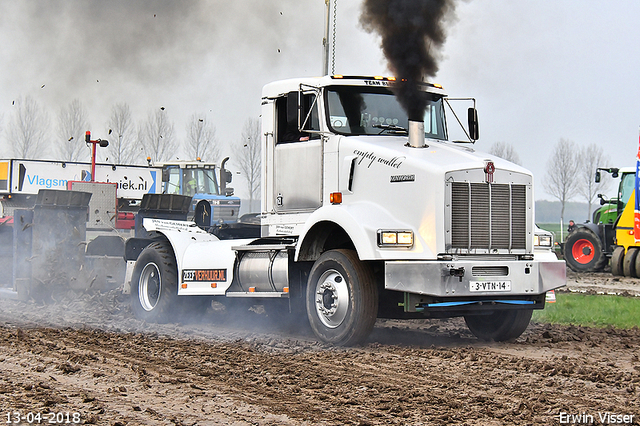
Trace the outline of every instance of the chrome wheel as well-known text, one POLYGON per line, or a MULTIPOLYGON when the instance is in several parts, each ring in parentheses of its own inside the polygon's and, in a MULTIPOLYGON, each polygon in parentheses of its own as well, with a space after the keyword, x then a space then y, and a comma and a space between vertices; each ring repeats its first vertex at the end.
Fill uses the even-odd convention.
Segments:
POLYGON ((131 278, 131 307, 135 316, 143 321, 165 323, 176 319, 176 315, 181 311, 182 299, 178 299, 177 290, 178 286, 177 265, 172 247, 168 241, 155 241, 144 248, 137 260, 131 278))
POLYGON ((159 302, 161 293, 161 278, 158 266, 154 263, 147 263, 144 267, 140 275, 138 286, 138 293, 140 305, 145 311, 152 311, 159 302))
POLYGON ((360 261, 355 250, 335 249, 323 253, 315 262, 310 272, 306 292, 306 304, 309 323, 316 336, 325 342, 344 346, 362 343, 370 333, 374 325, 378 309, 376 281, 369 264, 360 261))
POLYGON ((321 322, 328 328, 335 328, 342 324, 348 313, 349 307, 349 294, 348 285, 345 279, 338 271, 332 269, 324 272, 320 277, 316 284, 316 294, 315 301, 316 311, 321 322))

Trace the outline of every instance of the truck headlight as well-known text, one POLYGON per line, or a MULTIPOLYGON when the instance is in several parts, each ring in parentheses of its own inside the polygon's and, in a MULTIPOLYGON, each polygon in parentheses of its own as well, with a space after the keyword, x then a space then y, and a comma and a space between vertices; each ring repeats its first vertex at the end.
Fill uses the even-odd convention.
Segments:
POLYGON ((545 248, 551 248, 552 246, 552 237, 548 235, 534 235, 534 246, 545 248))
POLYGON ((378 246, 383 247, 413 247, 413 231, 387 230, 378 230, 378 246))

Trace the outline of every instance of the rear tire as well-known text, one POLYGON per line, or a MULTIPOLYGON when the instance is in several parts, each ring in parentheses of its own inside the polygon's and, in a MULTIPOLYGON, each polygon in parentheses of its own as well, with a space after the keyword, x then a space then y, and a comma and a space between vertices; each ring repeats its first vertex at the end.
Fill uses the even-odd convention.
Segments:
POLYGON ((179 311, 177 290, 178 286, 177 267, 174 252, 169 242, 165 241, 151 243, 143 250, 136 262, 131 283, 131 306, 134 314, 137 318, 150 322, 164 323, 176 318, 179 311))
POLYGON ((622 276, 624 273, 624 263, 625 251, 623 246, 619 246, 614 249, 611 259, 611 271, 614 276, 622 276))
POLYGON ((532 315, 533 310, 528 309, 524 310, 512 310, 496 311, 488 315, 464 315, 465 321, 470 331, 479 339, 485 341, 494 341, 498 342, 514 340, 522 334, 528 326, 532 315))
POLYGON ((602 250, 602 245, 600 240, 596 234, 586 228, 580 228, 569 234, 565 242, 564 249, 564 255, 567 265, 573 270, 577 272, 584 272, 601 271, 606 264, 607 258, 602 250))
POLYGON ((628 249, 623 261, 623 272, 624 276, 629 277, 635 278, 637 276, 636 263, 637 258, 639 249, 634 247, 628 249))
POLYGON ((331 344, 347 346, 360 343, 368 337, 374 325, 377 315, 378 306, 377 289, 373 273, 368 265, 360 261, 355 251, 349 250, 331 250, 322 254, 311 270, 308 282, 306 295, 307 312, 311 328, 317 337, 323 341, 331 344))

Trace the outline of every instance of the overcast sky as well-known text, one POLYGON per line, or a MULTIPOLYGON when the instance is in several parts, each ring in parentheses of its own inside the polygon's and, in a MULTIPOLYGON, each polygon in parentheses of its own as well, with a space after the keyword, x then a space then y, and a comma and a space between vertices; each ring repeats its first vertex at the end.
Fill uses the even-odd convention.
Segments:
MULTIPOLYGON (((230 144, 237 143, 245 119, 259 116, 261 87, 272 80, 321 74, 324 0, 83 1, 77 0, 0 0, 0 157, 11 157, 6 142, 6 126, 12 114, 12 101, 29 95, 49 111, 52 127, 50 143, 56 143, 56 117, 59 109, 78 97, 88 111, 93 137, 106 137, 106 123, 113 103, 126 102, 131 106, 135 122, 145 121, 150 113, 163 106, 174 124, 177 137, 183 139, 188 118, 194 113, 205 114, 215 126, 223 155, 231 155, 230 144)), ((610 153, 612 166, 634 166, 640 122, 640 61, 636 48, 640 38, 640 1, 555 0, 543 1, 472 0, 456 3, 456 20, 450 23, 438 74, 433 78, 453 97, 475 97, 479 113, 481 137, 475 148, 487 151, 494 142, 512 143, 525 166, 534 173, 537 199, 551 199, 542 186, 550 153, 561 138, 570 139, 580 146, 598 143, 610 153)), ((359 23, 360 0, 338 0, 335 59, 336 74, 389 74, 377 37, 364 31, 359 23)), ((243 196, 241 182, 234 185, 243 196)))

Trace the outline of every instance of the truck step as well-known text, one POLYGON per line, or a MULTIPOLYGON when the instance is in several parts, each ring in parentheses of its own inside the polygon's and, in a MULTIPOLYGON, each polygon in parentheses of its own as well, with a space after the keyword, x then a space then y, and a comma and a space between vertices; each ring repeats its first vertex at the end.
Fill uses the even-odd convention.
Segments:
POLYGON ((292 249, 296 248, 294 244, 258 244, 254 245, 249 245, 233 246, 231 250, 240 251, 253 251, 258 252, 275 251, 279 251, 292 249))
POLYGON ((247 292, 228 292, 224 295, 227 297, 241 297, 262 298, 289 298, 289 292, 282 292, 250 291, 247 292))

